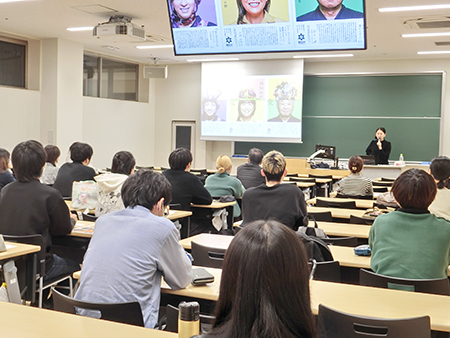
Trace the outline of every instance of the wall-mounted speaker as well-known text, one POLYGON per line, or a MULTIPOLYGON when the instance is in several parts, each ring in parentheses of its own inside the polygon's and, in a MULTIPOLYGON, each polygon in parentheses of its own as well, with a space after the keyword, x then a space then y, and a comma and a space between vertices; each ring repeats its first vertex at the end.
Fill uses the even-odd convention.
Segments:
POLYGON ((167 78, 168 74, 168 67, 166 66, 144 66, 143 69, 143 77, 146 78, 167 78))

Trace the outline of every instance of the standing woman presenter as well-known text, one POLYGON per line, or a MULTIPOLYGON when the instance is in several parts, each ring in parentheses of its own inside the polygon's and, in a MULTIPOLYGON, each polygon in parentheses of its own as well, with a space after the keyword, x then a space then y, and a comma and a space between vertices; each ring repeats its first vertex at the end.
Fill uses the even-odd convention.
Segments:
POLYGON ((376 140, 372 140, 366 150, 366 154, 374 156, 375 160, 375 164, 389 164, 389 157, 391 150, 391 143, 385 140, 386 134, 386 129, 383 127, 381 127, 376 130, 375 139, 376 140))

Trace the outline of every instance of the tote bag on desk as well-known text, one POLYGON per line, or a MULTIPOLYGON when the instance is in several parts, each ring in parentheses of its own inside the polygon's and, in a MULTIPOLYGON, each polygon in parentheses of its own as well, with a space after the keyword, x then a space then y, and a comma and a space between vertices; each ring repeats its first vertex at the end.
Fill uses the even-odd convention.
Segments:
POLYGON ((82 209, 80 210, 89 209, 95 209, 97 204, 97 199, 98 193, 97 182, 93 181, 74 181, 72 188, 72 207, 75 209, 82 209))

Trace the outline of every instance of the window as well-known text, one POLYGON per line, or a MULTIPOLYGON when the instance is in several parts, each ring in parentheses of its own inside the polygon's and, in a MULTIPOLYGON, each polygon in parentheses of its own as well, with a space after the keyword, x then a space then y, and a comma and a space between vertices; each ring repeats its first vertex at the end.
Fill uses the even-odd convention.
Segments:
POLYGON ((20 42, 16 43, 11 41, 0 41, 0 85, 10 86, 22 88, 25 88, 26 78, 26 42, 20 42))
POLYGON ((134 101, 138 101, 138 74, 139 66, 136 64, 132 64, 119 61, 106 59, 102 57, 84 55, 83 88, 83 95, 87 96, 116 99, 134 101))

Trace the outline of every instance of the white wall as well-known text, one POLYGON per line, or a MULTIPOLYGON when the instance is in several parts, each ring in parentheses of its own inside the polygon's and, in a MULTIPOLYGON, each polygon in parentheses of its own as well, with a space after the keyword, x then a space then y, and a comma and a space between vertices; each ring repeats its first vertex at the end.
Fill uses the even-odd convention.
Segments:
MULTIPOLYGON (((167 158, 170 151, 171 130, 170 126, 172 120, 195 120, 199 127, 200 119, 200 104, 201 90, 200 86, 201 68, 199 64, 184 64, 182 65, 170 65, 168 78, 157 83, 156 94, 156 123, 158 127, 155 133, 155 139, 163 143, 155 151, 155 164, 161 166, 167 166, 167 158)), ((390 73, 413 73, 431 71, 441 71, 450 72, 450 61, 446 59, 432 59, 428 60, 406 60, 351 62, 305 62, 304 67, 305 74, 332 73, 350 73, 367 72, 390 73)), ((232 149, 231 142, 200 141, 198 132, 196 145, 195 166, 200 167, 214 168, 217 156, 221 154, 232 155, 232 149)), ((450 133, 446 132, 450 127, 450 103, 446 103, 443 108, 443 123, 440 154, 450 156, 450 133)), ((450 102, 450 82, 449 77, 445 77, 444 88, 444 103, 450 102)), ((387 133, 399 133, 404 131, 391 130, 387 133)), ((422 159, 426 162, 431 159, 422 159)), ((410 132, 421 132, 419 130, 410 132)))

